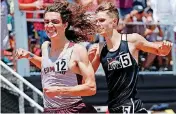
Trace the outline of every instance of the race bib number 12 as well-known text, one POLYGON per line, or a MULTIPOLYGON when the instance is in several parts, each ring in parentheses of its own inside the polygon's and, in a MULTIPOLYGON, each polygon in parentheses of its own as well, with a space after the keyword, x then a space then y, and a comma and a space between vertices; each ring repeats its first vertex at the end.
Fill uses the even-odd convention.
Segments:
POLYGON ((59 59, 57 63, 55 65, 55 71, 58 72, 67 71, 68 69, 68 64, 66 60, 67 59, 59 59))

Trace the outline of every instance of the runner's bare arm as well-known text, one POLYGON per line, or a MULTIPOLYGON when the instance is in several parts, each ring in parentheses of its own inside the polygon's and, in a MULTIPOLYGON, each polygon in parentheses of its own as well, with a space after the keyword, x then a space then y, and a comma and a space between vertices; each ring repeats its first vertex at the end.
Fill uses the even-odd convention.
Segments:
POLYGON ((95 76, 92 66, 89 60, 88 61, 87 50, 82 46, 76 46, 76 44, 73 52, 73 54, 76 54, 78 58, 78 60, 76 60, 77 66, 79 69, 80 73, 83 78, 83 82, 84 82, 83 84, 71 87, 60 87, 56 86, 54 87, 44 88, 44 92, 52 97, 56 96, 57 95, 63 95, 80 96, 90 96, 95 94, 96 93, 96 89, 95 76))
POLYGON ((95 94, 96 92, 95 74, 94 73, 93 68, 88 58, 87 50, 83 47, 81 47, 79 46, 75 52, 75 53, 79 54, 79 60, 77 61, 77 65, 80 71, 81 76, 83 77, 83 81, 84 83, 80 85, 74 86, 76 87, 71 87, 70 90, 67 91, 70 91, 70 94, 76 96, 90 96, 95 94))
POLYGON ((168 41, 156 42, 150 42, 145 39, 145 38, 138 34, 134 33, 132 35, 133 39, 135 39, 135 45, 138 50, 140 50, 154 54, 161 56, 165 56, 168 55, 172 48, 173 43, 172 45, 172 43, 168 41))
POLYGON ((38 56, 28 51, 21 48, 17 49, 15 53, 15 57, 19 59, 25 58, 29 60, 31 61, 29 62, 31 62, 39 68, 41 69, 41 57, 38 56))

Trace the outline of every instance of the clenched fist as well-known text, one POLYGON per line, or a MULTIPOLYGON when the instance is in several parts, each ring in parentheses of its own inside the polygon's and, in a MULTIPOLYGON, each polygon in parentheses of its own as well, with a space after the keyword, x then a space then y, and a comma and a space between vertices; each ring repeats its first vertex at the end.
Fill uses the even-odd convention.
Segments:
POLYGON ((24 49, 20 48, 16 50, 15 53, 15 58, 18 59, 25 58, 29 58, 30 56, 30 52, 24 49))
POLYGON ((159 51, 160 55, 164 55, 164 56, 168 55, 172 48, 173 45, 174 44, 168 41, 164 40, 160 47, 159 46, 159 51))

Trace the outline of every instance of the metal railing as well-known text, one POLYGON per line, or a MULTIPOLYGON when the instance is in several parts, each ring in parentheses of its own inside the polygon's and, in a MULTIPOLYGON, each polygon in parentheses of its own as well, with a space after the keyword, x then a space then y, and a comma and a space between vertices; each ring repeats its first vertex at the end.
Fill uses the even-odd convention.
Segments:
POLYGON ((6 69, 9 71, 16 77, 29 87, 39 95, 42 97, 43 97, 43 93, 29 82, 21 76, 8 66, 4 63, 1 61, 0 60, 0 65, 1 65, 6 69))
MULTIPOLYGON (((37 103, 36 103, 38 100, 38 94, 42 99, 43 97, 43 93, 29 82, 21 76, 8 66, 4 63, 1 61, 0 60, 0 65, 13 74, 13 76, 14 76, 19 79, 20 82, 19 87, 21 89, 19 89, 9 81, 1 75, 1 77, 2 81, 3 81, 7 84, 12 88, 18 92, 21 96, 22 97, 23 97, 38 109, 42 112, 43 112, 43 107, 42 107, 37 103), (33 94, 34 100, 32 99, 23 92, 23 83, 33 90, 33 94)), ((23 108, 24 105, 22 98, 20 99, 19 97, 19 107, 22 107, 23 108)), ((24 109, 21 110, 23 111, 21 113, 25 112, 24 111, 24 109)), ((39 112, 36 110, 35 108, 35 112, 39 112)))
POLYGON ((5 78, 3 77, 5 76, 0 75, 0 79, 8 85, 18 93, 22 96, 28 101, 32 104, 38 109, 42 112, 44 111, 42 106, 41 106, 32 99, 22 91, 19 89, 13 84, 5 78))

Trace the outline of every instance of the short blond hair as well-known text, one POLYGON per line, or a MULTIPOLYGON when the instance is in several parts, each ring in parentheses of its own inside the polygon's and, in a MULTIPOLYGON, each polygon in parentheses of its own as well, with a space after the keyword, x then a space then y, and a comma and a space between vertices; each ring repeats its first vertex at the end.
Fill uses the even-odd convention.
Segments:
POLYGON ((102 2, 98 7, 96 11, 96 13, 100 12, 101 11, 107 11, 108 15, 112 17, 115 17, 119 19, 119 14, 117 9, 115 5, 111 2, 102 2))

